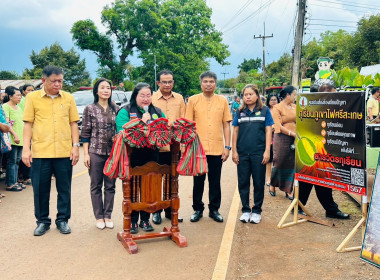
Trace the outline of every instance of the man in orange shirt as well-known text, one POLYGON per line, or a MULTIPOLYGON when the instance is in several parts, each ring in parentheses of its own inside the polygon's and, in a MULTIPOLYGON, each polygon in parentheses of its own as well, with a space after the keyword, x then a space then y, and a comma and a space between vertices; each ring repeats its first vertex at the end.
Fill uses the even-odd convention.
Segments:
MULTIPOLYGON (((223 222, 223 218, 218 211, 220 207, 221 199, 221 188, 220 184, 222 164, 228 159, 231 148, 230 143, 231 138, 230 123, 232 119, 226 98, 215 94, 217 78, 216 74, 210 71, 206 71, 200 75, 202 93, 190 97, 187 105, 185 118, 196 122, 196 128, 207 158, 208 168, 209 194, 209 217, 218 222, 223 222)), ((198 222, 203 216, 204 204, 202 200, 204 189, 204 183, 206 175, 194 176, 193 187, 193 206, 194 212, 190 220, 192 222, 198 222)))
MULTIPOLYGON (((152 99, 152 104, 162 110, 167 118, 170 126, 177 118, 184 118, 186 106, 184 100, 181 94, 176 93, 172 91, 174 84, 174 77, 172 72, 168 70, 161 70, 157 75, 157 85, 159 86, 159 90, 153 94, 152 99)), ((171 159, 170 146, 168 145, 160 149, 159 158, 159 163, 164 164, 171 165, 171 159)), ((161 210, 153 214, 152 221, 156 224, 161 224, 161 210)), ((171 219, 171 207, 165 209, 165 218, 171 219)), ((184 220, 178 216, 178 221, 181 222, 184 220)))

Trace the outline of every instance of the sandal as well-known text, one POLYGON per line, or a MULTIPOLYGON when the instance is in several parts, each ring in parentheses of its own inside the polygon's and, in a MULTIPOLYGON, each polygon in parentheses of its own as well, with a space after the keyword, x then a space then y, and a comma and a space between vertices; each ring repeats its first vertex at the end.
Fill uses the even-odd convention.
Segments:
POLYGON ((32 183, 31 179, 27 179, 27 180, 22 181, 22 184, 27 185, 32 185, 32 183))
POLYGON ((22 189, 26 189, 26 186, 22 183, 18 183, 18 184, 22 189))
POLYGON ((0 193, 0 198, 4 198, 6 196, 4 194, 0 193))
POLYGON ((11 186, 6 187, 6 190, 9 191, 17 192, 22 191, 22 189, 17 183, 11 186))

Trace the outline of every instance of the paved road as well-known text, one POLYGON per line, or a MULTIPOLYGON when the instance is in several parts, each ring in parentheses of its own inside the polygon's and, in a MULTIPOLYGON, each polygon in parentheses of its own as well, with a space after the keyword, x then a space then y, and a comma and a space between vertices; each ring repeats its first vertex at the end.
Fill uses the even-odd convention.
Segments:
MULTIPOLYGON (((72 217, 69 222, 73 233, 69 235, 61 235, 53 225, 48 233, 41 237, 33 237, 33 231, 36 225, 33 211, 33 192, 30 187, 19 193, 5 192, 4 181, 0 185, 0 191, 7 194, 0 206, 0 279, 113 279, 117 278, 126 279, 211 279, 213 273, 226 223, 216 223, 208 217, 208 211, 205 211, 205 216, 199 223, 191 223, 189 219, 192 212, 192 177, 181 177, 179 182, 181 203, 180 214, 184 219, 184 223, 180 224, 181 233, 188 238, 188 248, 180 248, 173 242, 166 238, 137 241, 139 253, 131 256, 119 242, 116 237, 116 233, 122 229, 122 218, 121 205, 122 201, 121 182, 118 180, 113 217, 116 228, 100 230, 95 227, 95 219, 92 212, 89 187, 89 177, 81 160, 79 165, 74 168, 74 175, 72 186, 72 217)), ((236 188, 236 168, 230 159, 223 167, 222 182, 222 206, 220 211, 226 220, 234 192, 236 188)), ((53 181, 50 208, 51 217, 54 219, 56 212, 56 195, 55 186, 53 181)), ((163 227, 169 225, 169 221, 164 219, 163 225, 155 226, 156 231, 161 231, 163 227)), ((208 187, 203 198, 206 206, 208 202, 208 187)))

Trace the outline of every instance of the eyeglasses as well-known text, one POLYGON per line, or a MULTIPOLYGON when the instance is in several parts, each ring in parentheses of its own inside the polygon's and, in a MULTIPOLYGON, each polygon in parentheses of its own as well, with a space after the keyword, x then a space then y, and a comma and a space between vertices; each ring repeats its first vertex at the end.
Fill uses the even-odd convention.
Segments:
POLYGON ((143 96, 139 95, 141 96, 138 95, 137 97, 143 100, 148 100, 152 98, 151 94, 150 96, 143 96))
POLYGON ((170 80, 172 81, 160 81, 161 84, 168 85, 172 85, 174 82, 174 80, 170 80))

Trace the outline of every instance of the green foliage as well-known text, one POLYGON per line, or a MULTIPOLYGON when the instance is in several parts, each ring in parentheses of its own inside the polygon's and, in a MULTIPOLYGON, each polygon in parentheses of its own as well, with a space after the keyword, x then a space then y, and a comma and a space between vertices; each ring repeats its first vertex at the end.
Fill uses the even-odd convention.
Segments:
POLYGON ((380 63, 380 14, 371 16, 367 19, 363 17, 358 23, 358 29, 354 34, 350 43, 348 46, 348 54, 351 61, 352 65, 359 67, 376 64, 380 63))
POLYGON ((257 59, 250 59, 248 60, 244 59, 244 60, 238 67, 239 70, 240 68, 240 71, 248 72, 249 70, 256 69, 256 70, 261 68, 262 62, 263 61, 259 58, 255 58, 257 59))
POLYGON ((292 58, 290 54, 286 53, 284 53, 278 60, 271 63, 266 66, 266 76, 268 77, 267 81, 269 86, 277 85, 281 85, 284 83, 290 84, 291 80, 291 70, 292 58))
POLYGON ((8 71, 2 70, 4 71, 0 71, 0 80, 15 80, 20 79, 20 78, 17 72, 13 71, 8 71))
POLYGON ((86 71, 85 60, 81 60, 79 54, 77 54, 73 48, 67 51, 63 50, 59 43, 55 43, 50 46, 44 48, 38 53, 33 50, 30 56, 31 61, 34 67, 31 69, 25 69, 22 76, 23 79, 40 79, 42 76, 42 71, 45 66, 50 65, 54 65, 63 69, 64 73, 64 82, 63 89, 72 92, 77 90, 81 86, 90 85, 91 81, 88 71, 86 71))
POLYGON ((200 89, 198 77, 200 73, 208 69, 210 64, 206 60, 212 58, 222 64, 226 64, 225 60, 229 55, 226 45, 222 43, 222 35, 211 22, 211 10, 203 0, 142 0, 138 1, 128 0, 117 0, 103 9, 101 19, 107 30, 105 34, 100 34, 93 22, 89 20, 76 22, 71 30, 74 42, 81 50, 90 50, 96 54, 100 68, 98 74, 110 79, 115 83, 126 78, 132 82, 144 81, 151 84, 155 83, 154 74, 154 56, 156 60, 157 70, 168 69, 174 72, 175 78, 175 90, 187 95, 198 93, 200 89), (134 68, 132 72, 128 69, 129 65, 128 57, 134 53, 136 50, 143 62, 143 66, 134 68))
POLYGON ((336 75, 335 81, 336 85, 340 87, 349 86, 359 87, 371 85, 377 86, 378 85, 376 84, 380 82, 380 74, 376 74, 374 78, 373 79, 371 75, 365 76, 360 74, 358 70, 359 69, 350 69, 349 67, 345 67, 342 69, 337 71, 335 75, 336 75))

